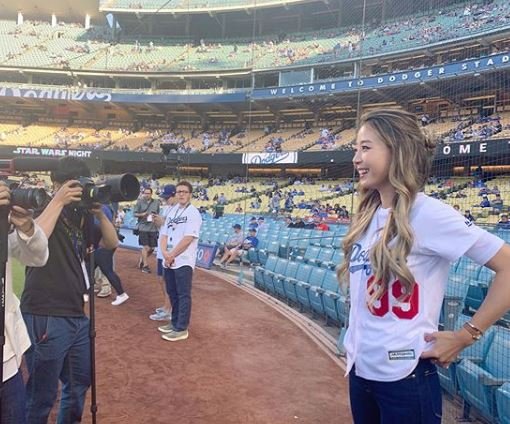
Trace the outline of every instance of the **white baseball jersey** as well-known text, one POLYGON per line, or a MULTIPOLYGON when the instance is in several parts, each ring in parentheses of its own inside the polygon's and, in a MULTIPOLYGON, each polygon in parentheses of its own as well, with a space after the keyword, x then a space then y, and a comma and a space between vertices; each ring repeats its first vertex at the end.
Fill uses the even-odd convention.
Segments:
POLYGON ((174 247, 186 236, 192 236, 193 240, 184 252, 177 256, 171 268, 176 269, 186 265, 195 268, 199 234, 202 222, 202 218, 200 213, 197 208, 190 204, 186 207, 181 207, 178 203, 169 210, 164 225, 160 228, 160 233, 167 235, 167 247, 169 251, 174 247))
POLYGON ((431 345, 425 342, 424 334, 438 331, 439 318, 447 282, 450 263, 465 255, 482 265, 489 261, 505 243, 501 239, 483 230, 467 220, 451 207, 419 192, 411 211, 410 221, 414 234, 414 243, 407 259, 407 264, 416 281, 412 294, 399 302, 403 287, 398 280, 390 283, 388 290, 374 305, 372 311, 367 307, 368 287, 373 280, 369 255, 370 249, 378 239, 389 215, 389 209, 378 208, 365 234, 352 248, 349 267, 351 308, 349 325, 344 342, 347 353, 347 374, 355 363, 355 375, 369 380, 380 381, 396 381, 408 376, 416 366, 423 351, 430 349, 431 345))

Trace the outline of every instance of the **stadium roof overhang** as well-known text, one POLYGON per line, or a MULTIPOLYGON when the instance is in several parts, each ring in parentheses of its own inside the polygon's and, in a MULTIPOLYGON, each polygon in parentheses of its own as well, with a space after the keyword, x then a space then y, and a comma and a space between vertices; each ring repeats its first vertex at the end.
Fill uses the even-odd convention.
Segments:
POLYGON ((1 17, 4 19, 16 19, 18 12, 22 13, 26 19, 34 20, 49 21, 54 13, 60 21, 69 22, 84 22, 85 17, 88 13, 93 23, 99 22, 103 23, 103 15, 99 10, 99 0, 47 0, 43 2, 32 0, 18 0, 14 2, 2 2, 1 7, 1 17))

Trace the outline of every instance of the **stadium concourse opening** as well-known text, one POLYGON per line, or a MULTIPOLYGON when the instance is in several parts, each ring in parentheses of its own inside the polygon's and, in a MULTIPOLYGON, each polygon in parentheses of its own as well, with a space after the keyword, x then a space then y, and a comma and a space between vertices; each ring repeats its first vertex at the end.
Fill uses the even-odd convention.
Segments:
MULTIPOLYGON (((416 201, 423 199, 439 208, 411 232, 418 238, 428 224, 426 237, 455 229, 435 251, 455 247, 447 256, 450 263, 430 268, 442 274, 429 284, 437 288, 429 324, 442 335, 477 329, 486 302, 500 285, 494 271, 484 266, 490 259, 473 253, 459 258, 466 230, 510 242, 510 2, 506 0, 108 0, 46 1, 22 0, 1 6, 0 23, 0 159, 9 161, 10 178, 27 187, 42 187, 52 193, 49 159, 69 156, 85 160, 96 180, 109 174, 136 173, 144 191, 152 187, 154 200, 182 179, 192 183, 191 203, 200 210, 203 221, 198 237, 198 263, 193 286, 193 311, 188 339, 172 343, 162 340, 153 319, 169 317, 153 309, 163 307, 166 298, 157 283, 155 254, 138 268, 136 202, 120 202, 115 220, 128 248, 115 251, 115 267, 129 296, 117 305, 106 282, 97 297, 97 354, 98 422, 103 423, 328 423, 352 422, 346 352, 352 353, 354 328, 380 328, 364 339, 381 343, 374 348, 359 347, 380 360, 368 362, 362 353, 354 366, 360 374, 374 367, 373 381, 389 381, 387 369, 401 371, 418 361, 421 340, 391 349, 382 342, 392 332, 378 323, 392 321, 393 334, 412 337, 424 326, 401 332, 402 325, 423 322, 423 304, 432 291, 418 284, 419 299, 402 297, 407 286, 399 281, 389 282, 369 315, 364 302, 355 303, 357 287, 339 283, 336 271, 349 261, 349 271, 363 273, 362 288, 370 279, 372 246, 353 245, 348 233, 365 217, 363 182, 377 180, 381 156, 361 167, 360 156, 368 147, 355 144, 363 115, 380 109, 392 116, 412 116, 420 126, 382 125, 402 143, 412 132, 432 156, 430 175, 416 201), (442 212, 453 220, 446 225, 436 224, 442 212)), ((438 415, 442 398, 442 423, 455 423, 459 419, 483 423, 510 424, 510 313, 490 324, 479 341, 460 353, 448 367, 426 368, 438 394, 427 409, 438 415)), ((382 200, 376 216, 386 223, 407 208, 387 208, 382 200)), ((406 156, 405 175, 421 177, 420 167, 406 156)), ((83 422, 91 420, 89 393, 83 422)), ((21 295, 24 279, 19 268, 17 283, 21 295)), ((363 294, 369 297, 379 285, 375 283, 363 294)))

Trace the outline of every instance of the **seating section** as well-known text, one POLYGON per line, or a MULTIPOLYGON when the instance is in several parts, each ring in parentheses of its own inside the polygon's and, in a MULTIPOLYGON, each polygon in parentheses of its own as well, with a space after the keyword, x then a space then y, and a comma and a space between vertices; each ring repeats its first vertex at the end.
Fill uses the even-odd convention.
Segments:
MULTIPOLYGON (((431 10, 429 15, 400 18, 398 22, 386 22, 368 29, 356 28, 336 28, 304 33, 294 33, 281 40, 276 35, 252 39, 203 40, 197 45, 188 40, 153 39, 147 40, 124 39, 119 43, 112 44, 106 28, 97 26, 85 31, 80 25, 59 24, 55 28, 46 23, 28 21, 19 26, 10 21, 0 22, 0 58, 4 66, 25 66, 43 68, 65 68, 103 71, 107 70, 164 71, 180 71, 236 69, 270 69, 294 65, 308 65, 382 54, 421 47, 428 44, 443 42, 461 37, 478 37, 482 34, 499 30, 507 25, 506 16, 510 10, 510 4, 503 0, 498 0, 486 5, 473 6, 469 13, 465 13, 464 4, 451 9, 431 10), (361 43, 363 30, 366 34, 361 43)), ((140 2, 130 2, 126 0, 111 0, 104 3, 100 10, 118 7, 136 12, 141 8, 158 9, 157 4, 162 5, 165 9, 185 12, 191 8, 240 7, 252 4, 249 0, 206 0, 183 0, 140 2)), ((264 0, 256 6, 275 2, 275 0, 264 0)))

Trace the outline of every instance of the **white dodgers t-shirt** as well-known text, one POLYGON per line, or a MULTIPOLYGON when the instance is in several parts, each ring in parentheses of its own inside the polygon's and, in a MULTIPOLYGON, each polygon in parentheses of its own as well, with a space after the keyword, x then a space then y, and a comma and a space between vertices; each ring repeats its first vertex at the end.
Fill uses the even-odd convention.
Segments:
POLYGON ((169 251, 174 247, 186 236, 192 236, 193 240, 184 252, 177 256, 170 268, 174 269, 186 266, 195 267, 199 235, 202 222, 201 215, 196 207, 190 204, 186 207, 182 207, 178 204, 172 207, 168 212, 164 225, 160 228, 160 233, 167 235, 167 247, 169 251))
POLYGON ((414 236, 414 242, 407 260, 407 264, 416 281, 412 294, 399 303, 398 299, 403 292, 399 281, 391 281, 387 292, 374 304, 372 312, 367 305, 368 295, 367 288, 373 280, 369 252, 379 237, 389 215, 389 209, 378 208, 365 234, 352 248, 349 267, 351 308, 349 325, 344 342, 347 353, 347 374, 355 363, 355 375, 369 380, 382 381, 397 381, 409 375, 416 366, 423 351, 431 349, 432 344, 424 341, 424 334, 438 331, 439 318, 448 278, 450 264, 465 255, 480 265, 487 263, 498 251, 504 243, 501 239, 483 230, 467 220, 450 206, 419 192, 411 210, 410 221, 414 236))

